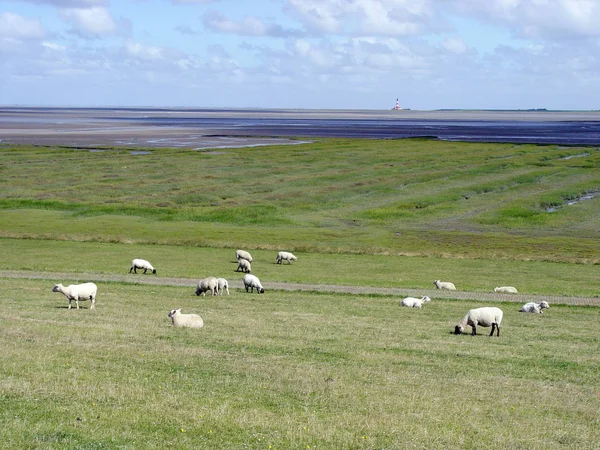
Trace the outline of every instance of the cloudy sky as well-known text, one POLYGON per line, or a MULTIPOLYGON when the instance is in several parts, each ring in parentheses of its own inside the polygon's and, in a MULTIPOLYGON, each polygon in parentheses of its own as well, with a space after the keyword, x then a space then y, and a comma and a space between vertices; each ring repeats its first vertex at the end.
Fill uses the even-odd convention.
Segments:
POLYGON ((0 5, 0 105, 229 107, 390 109, 399 97, 401 106, 421 110, 445 108, 522 109, 535 108, 562 109, 600 109, 600 0, 1 0, 0 5))

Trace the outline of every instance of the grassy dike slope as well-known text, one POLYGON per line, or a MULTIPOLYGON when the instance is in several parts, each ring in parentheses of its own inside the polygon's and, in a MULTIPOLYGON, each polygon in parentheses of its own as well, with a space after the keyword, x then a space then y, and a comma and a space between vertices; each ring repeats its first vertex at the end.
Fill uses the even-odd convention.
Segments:
POLYGON ((489 329, 480 329, 477 337, 450 334, 467 309, 483 304, 474 299, 435 298, 421 310, 398 307, 398 297, 269 290, 265 295, 250 295, 235 287, 229 297, 196 297, 191 286, 135 284, 142 278, 219 276, 238 280, 232 253, 241 246, 255 255, 254 272, 267 282, 361 285, 430 289, 434 278, 452 279, 463 291, 488 292, 497 284, 516 284, 523 293, 597 296, 599 197, 567 207, 565 201, 600 189, 598 149, 425 141, 328 140, 311 144, 204 151, 162 149, 135 156, 126 149, 89 150, 34 147, 0 147, 0 270, 37 275, 42 279, 0 277, 0 448, 87 449, 191 448, 212 449, 328 449, 473 448, 592 449, 600 440, 600 344, 598 307, 554 305, 542 315, 519 313, 516 303, 495 302, 506 312, 500 338, 488 338, 489 329), (133 257, 149 258, 159 270, 158 276, 127 275, 127 281, 100 281, 96 309, 67 310, 65 297, 51 291, 54 282, 77 282, 83 273, 110 276, 126 274, 133 257), (200 314, 207 325, 201 330, 174 329, 166 315, 173 307, 200 314), (300 256, 297 265, 274 265, 275 250, 292 250, 300 256), (52 280, 54 271, 72 275, 68 280, 52 280))

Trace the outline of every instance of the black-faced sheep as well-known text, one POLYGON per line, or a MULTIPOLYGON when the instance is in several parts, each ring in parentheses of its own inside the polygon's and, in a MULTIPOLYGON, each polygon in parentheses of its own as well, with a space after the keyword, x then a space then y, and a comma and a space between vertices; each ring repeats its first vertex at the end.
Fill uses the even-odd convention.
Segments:
POLYGON ((238 267, 236 268, 236 272, 241 271, 245 273, 250 273, 251 271, 251 264, 248 260, 242 259, 241 258, 238 262, 238 267))
POLYGON ((252 257, 249 252, 242 250, 237 250, 235 254, 237 260, 244 259, 250 262, 252 262, 253 261, 252 257))
POLYGON ((69 304, 68 308, 71 309, 71 303, 73 299, 76 304, 76 309, 79 309, 78 300, 91 300, 90 310, 95 308, 95 302, 97 291, 97 286, 91 282, 75 285, 70 285, 66 287, 61 284, 56 284, 52 290, 54 292, 61 292, 69 300, 69 304))
POLYGON ((531 302, 526 304, 521 307, 520 312, 537 313, 541 314, 544 312, 541 310, 549 308, 549 304, 545 301, 543 301, 538 304, 534 303, 536 302, 531 302))
POLYGON ((495 328, 497 331, 497 336, 499 336, 500 328, 502 322, 503 314, 502 310, 496 307, 482 307, 470 310, 456 326, 455 329, 455 334, 462 334, 467 325, 472 326, 472 335, 476 335, 476 327, 479 326, 487 327, 491 326, 492 330, 489 336, 493 336, 495 328))
POLYGON ((180 309, 173 309, 167 316, 172 319, 172 325, 176 327, 202 328, 204 325, 203 319, 199 315, 195 314, 182 314, 180 309))
POLYGON ((250 292, 253 292, 255 288, 256 289, 258 294, 259 292, 261 294, 264 293, 264 289, 260 282, 260 280, 255 276, 250 274, 246 274, 243 278, 243 282, 247 293, 248 292, 250 288, 250 292))
POLYGON ((291 264, 292 261, 295 262, 297 261, 297 257, 291 253, 282 251, 277 254, 276 259, 276 263, 278 264, 282 264, 284 260, 289 262, 287 264, 291 264))
POLYGON ((156 269, 147 261, 143 259, 133 259, 131 265, 131 267, 129 273, 133 272, 137 274, 137 269, 144 270, 144 275, 149 270, 150 270, 152 274, 156 274, 156 269))
POLYGON ((452 291, 456 290, 456 288, 454 284, 450 282, 443 282, 439 280, 435 280, 434 283, 437 289, 452 290, 452 291))
POLYGON ((210 291, 212 295, 217 295, 217 291, 218 283, 216 277, 206 277, 206 278, 199 280, 196 290, 196 294, 198 297, 201 293, 204 297, 207 291, 210 291))

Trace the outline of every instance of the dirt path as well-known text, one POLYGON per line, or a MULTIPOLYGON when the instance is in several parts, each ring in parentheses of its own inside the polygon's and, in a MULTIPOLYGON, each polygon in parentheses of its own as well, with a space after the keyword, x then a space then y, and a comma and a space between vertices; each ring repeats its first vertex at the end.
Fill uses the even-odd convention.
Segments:
MULTIPOLYGON (((440 298, 485 301, 496 301, 522 303, 533 301, 538 303, 544 300, 551 304, 580 305, 600 306, 600 297, 574 297, 543 295, 501 294, 482 292, 446 291, 431 289, 422 290, 403 288, 389 288, 365 286, 330 285, 317 285, 293 283, 263 282, 266 291, 275 290, 321 292, 343 293, 353 295, 369 295, 373 294, 397 297, 413 296, 419 297, 426 295, 432 298, 440 298)), ((63 280, 105 282, 118 282, 136 284, 172 286, 188 286, 193 290, 198 280, 189 278, 162 277, 137 274, 116 275, 81 273, 40 272, 9 270, 0 270, 0 278, 27 279, 37 279, 48 280, 53 283, 63 280)), ((244 289, 241 280, 231 280, 228 285, 232 289, 244 289)))

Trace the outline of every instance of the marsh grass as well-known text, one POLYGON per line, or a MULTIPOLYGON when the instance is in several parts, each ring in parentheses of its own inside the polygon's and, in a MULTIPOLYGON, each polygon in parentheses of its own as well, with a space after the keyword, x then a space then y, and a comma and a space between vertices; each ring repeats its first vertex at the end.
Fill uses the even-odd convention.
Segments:
POLYGON ((600 239, 598 198, 549 213, 545 208, 600 188, 600 151, 595 148, 582 149, 551 146, 447 142, 423 140, 377 140, 337 139, 297 145, 231 149, 222 155, 183 149, 154 149, 148 155, 132 156, 127 149, 109 149, 96 153, 78 149, 0 146, 1 171, 0 236, 112 242, 224 247, 275 248, 322 253, 347 253, 434 256, 458 255, 471 258, 491 258, 588 263, 598 263, 600 239), (465 237, 456 242, 455 233, 465 237))
POLYGON ((454 325, 474 303, 435 299, 421 310, 400 308, 397 300, 382 296, 361 296, 276 292, 253 296, 236 290, 227 298, 197 298, 186 288, 100 283, 96 310, 67 310, 65 297, 51 292, 52 283, 39 280, 0 280, 0 328, 4 342, 0 354, 0 438, 6 448, 308 448, 548 448, 593 448, 600 439, 598 417, 600 380, 597 331, 593 325, 600 321, 599 308, 554 306, 543 315, 519 314, 514 304, 504 304, 505 322, 500 338, 489 338, 484 328, 477 337, 451 335, 454 325), (206 324, 202 330, 173 329, 166 314, 174 307, 201 314, 206 324))

